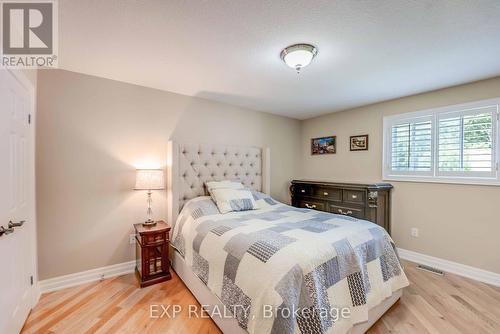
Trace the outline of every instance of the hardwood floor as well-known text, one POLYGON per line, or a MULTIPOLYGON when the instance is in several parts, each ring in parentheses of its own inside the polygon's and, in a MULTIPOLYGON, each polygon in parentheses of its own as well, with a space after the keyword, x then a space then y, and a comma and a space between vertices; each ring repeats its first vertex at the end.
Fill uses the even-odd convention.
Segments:
MULTIPOLYGON (((43 295, 39 303, 29 316, 22 333, 73 333, 221 333, 216 325, 208 318, 187 318, 188 305, 198 303, 174 272, 172 280, 139 290, 135 277, 131 274, 54 292, 43 295), (164 305, 180 304, 183 311, 174 318, 150 318, 150 308, 151 304, 164 305)), ((416 269, 412 262, 404 262, 406 272, 411 284, 404 292, 402 297, 368 332, 372 334, 393 333, 500 333, 500 288, 481 283, 450 274, 439 276, 416 269)), ((154 314, 160 314, 164 310, 160 309, 154 314)))

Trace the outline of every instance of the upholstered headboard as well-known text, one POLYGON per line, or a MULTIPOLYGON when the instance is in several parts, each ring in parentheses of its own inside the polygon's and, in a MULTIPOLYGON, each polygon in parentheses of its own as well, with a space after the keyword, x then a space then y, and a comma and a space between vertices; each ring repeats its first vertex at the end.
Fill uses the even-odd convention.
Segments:
POLYGON ((170 224, 174 224, 177 215, 186 201, 196 197, 205 195, 204 182, 214 180, 239 179, 245 186, 258 191, 269 193, 270 189, 270 150, 256 147, 222 146, 203 144, 181 144, 171 141, 168 145, 167 173, 168 191, 168 218, 170 224))

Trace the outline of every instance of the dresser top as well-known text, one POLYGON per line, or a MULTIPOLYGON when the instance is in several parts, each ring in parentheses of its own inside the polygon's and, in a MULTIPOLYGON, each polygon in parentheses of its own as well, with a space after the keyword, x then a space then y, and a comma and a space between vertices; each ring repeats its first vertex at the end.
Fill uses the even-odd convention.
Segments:
POLYGON ((294 180, 290 183, 295 184, 307 184, 314 185, 331 186, 349 188, 366 188, 375 190, 380 189, 380 190, 385 189, 391 189, 394 187, 388 183, 353 183, 335 182, 321 181, 299 180, 294 180))

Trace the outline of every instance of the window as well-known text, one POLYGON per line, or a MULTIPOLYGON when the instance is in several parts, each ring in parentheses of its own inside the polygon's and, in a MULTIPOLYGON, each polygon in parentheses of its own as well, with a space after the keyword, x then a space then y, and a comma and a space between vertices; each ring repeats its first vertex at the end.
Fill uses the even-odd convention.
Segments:
POLYGON ((391 129, 391 169, 395 171, 417 173, 426 173, 432 171, 432 124, 431 120, 421 120, 417 119, 413 121, 406 121, 393 125, 391 129))
POLYGON ((498 131, 498 116, 500 99, 495 99, 466 104, 386 117, 384 119, 384 139, 383 178, 387 180, 399 180, 431 182, 468 183, 489 184, 500 184, 500 178, 498 173, 497 148, 499 140, 498 131))

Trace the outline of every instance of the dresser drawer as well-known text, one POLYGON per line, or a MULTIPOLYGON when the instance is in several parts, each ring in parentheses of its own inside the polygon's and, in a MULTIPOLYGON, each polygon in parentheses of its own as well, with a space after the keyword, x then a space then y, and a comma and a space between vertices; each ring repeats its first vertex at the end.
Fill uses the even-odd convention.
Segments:
POLYGON ((297 184, 299 185, 295 185, 294 191, 295 195, 300 196, 310 196, 312 193, 312 187, 307 185, 297 184))
POLYGON ((329 211, 332 213, 338 214, 355 217, 357 218, 364 219, 364 209, 362 208, 355 208, 332 205, 329 205, 329 211))
POLYGON ((325 211, 325 203, 319 201, 309 200, 300 200, 299 203, 299 207, 304 208, 314 209, 316 210, 325 211))
POLYGON ((365 193, 364 191, 354 190, 345 189, 344 191, 343 189, 343 199, 342 197, 343 202, 348 202, 361 204, 365 203, 365 193))
POLYGON ((336 189, 319 187, 315 187, 313 190, 313 195, 316 197, 321 197, 327 199, 327 200, 340 201, 342 200, 342 190, 340 189, 336 189))

